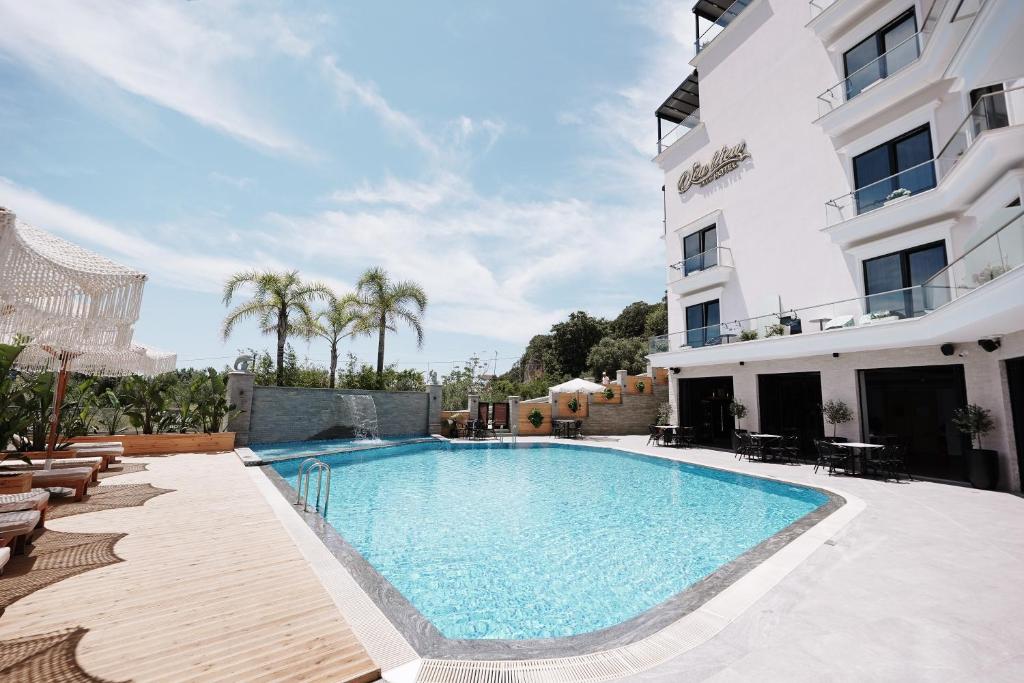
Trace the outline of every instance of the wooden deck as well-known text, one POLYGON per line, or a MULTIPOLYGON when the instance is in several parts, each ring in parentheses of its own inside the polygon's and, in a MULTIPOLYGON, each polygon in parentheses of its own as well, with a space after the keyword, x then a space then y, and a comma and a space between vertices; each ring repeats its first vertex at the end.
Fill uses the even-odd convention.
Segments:
POLYGON ((79 663, 89 674, 112 680, 157 681, 375 681, 380 673, 233 453, 188 455, 144 459, 150 470, 107 479, 102 485, 149 482, 157 487, 176 489, 139 507, 103 511, 52 520, 48 527, 69 532, 127 532, 114 551, 126 561, 91 571, 42 589, 10 606, 0 620, 0 640, 80 626, 90 629, 78 648, 79 663))

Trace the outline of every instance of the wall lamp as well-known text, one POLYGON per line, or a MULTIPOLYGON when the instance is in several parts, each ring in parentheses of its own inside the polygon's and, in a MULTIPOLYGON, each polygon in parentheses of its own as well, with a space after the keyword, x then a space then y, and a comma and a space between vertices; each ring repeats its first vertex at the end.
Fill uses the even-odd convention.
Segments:
POLYGON ((950 343, 944 343, 939 347, 941 352, 945 356, 951 356, 955 353, 955 348, 954 344, 950 343))
POLYGON ((837 352, 833 352, 832 355, 833 358, 839 358, 840 354, 837 352))

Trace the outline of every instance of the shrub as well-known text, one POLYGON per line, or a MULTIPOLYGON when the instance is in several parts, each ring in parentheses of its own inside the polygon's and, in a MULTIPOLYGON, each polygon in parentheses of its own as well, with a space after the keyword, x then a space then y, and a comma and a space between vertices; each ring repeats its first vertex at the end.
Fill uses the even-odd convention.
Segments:
POLYGON ((614 390, 610 387, 606 387, 603 392, 605 399, 610 400, 614 399, 615 393, 614 395, 614 390))
POLYGON ((785 328, 782 324, 774 324, 766 326, 766 337, 783 336, 785 328))
POLYGON ((742 330, 739 336, 739 341, 748 341, 758 339, 759 337, 757 330, 742 330))
POLYGON ((641 394, 645 392, 646 387, 646 383, 641 380, 637 381, 635 385, 637 392, 641 394))
POLYGON ((535 407, 528 415, 527 420, 532 424, 534 428, 538 428, 543 424, 544 417, 540 410, 535 407))
POLYGON ((957 429, 971 438, 972 443, 977 443, 978 450, 982 449, 981 437, 994 429, 994 424, 990 411, 976 404, 970 404, 954 411, 953 423, 957 429))
POLYGON ((577 397, 573 396, 568 402, 567 405, 568 409, 573 413, 577 413, 580 408, 580 403, 577 397))

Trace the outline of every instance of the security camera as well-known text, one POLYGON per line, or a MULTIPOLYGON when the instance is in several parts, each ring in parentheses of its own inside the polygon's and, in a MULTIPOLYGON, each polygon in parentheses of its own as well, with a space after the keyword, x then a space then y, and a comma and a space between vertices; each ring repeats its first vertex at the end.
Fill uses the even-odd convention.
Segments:
POLYGON ((978 345, 987 352, 992 352, 1001 347, 1001 339, 997 337, 993 337, 989 338, 978 339, 978 345))

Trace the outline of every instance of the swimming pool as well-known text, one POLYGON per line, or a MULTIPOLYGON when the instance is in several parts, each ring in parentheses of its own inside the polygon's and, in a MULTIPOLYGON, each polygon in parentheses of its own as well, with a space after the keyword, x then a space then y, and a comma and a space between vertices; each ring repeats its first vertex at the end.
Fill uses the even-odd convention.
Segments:
MULTIPOLYGON (((528 640, 574 636, 618 625, 673 597, 829 501, 827 494, 814 489, 610 449, 561 444, 471 445, 430 443, 398 446, 323 457, 333 470, 331 500, 325 521, 446 638, 528 640)), ((270 466, 294 488, 299 462, 292 460, 270 466)))

